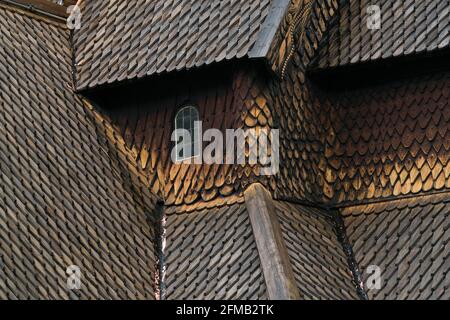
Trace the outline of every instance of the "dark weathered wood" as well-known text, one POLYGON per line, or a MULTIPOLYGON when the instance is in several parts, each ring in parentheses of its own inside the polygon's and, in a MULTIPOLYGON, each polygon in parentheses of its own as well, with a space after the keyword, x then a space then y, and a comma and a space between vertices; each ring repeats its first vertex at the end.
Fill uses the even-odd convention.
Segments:
MULTIPOLYGON (((364 39, 358 40, 360 26, 345 9, 336 18, 338 30, 326 31, 339 0, 314 1, 310 17, 302 22, 295 19, 306 16, 297 14, 308 0, 294 1, 278 27, 276 40, 269 51, 274 71, 286 70, 284 81, 245 61, 232 59, 246 56, 261 27, 265 12, 275 13, 262 3, 276 5, 275 1, 234 0, 232 4, 256 19, 239 17, 245 27, 226 23, 237 17, 179 6, 184 0, 148 0, 143 6, 131 4, 119 12, 124 0, 84 1, 82 30, 75 32, 72 42, 64 23, 52 23, 43 17, 44 7, 26 10, 32 1, 23 1, 22 10, 0 1, 0 41, 6 50, 0 50, 0 274, 5 274, 6 286, 0 286, 0 298, 78 298, 66 292, 64 267, 73 262, 83 267, 85 291, 80 292, 79 298, 154 298, 155 254, 153 225, 143 219, 156 210, 154 192, 174 211, 167 217, 167 260, 168 298, 266 298, 267 291, 273 299, 351 298, 350 269, 340 246, 343 241, 347 256, 353 256, 342 239, 343 226, 330 223, 336 217, 311 206, 341 208, 351 246, 362 273, 370 264, 389 271, 382 291, 370 293, 371 298, 448 298, 449 193, 424 197, 424 194, 450 190, 450 82, 447 69, 433 61, 439 72, 423 67, 424 56, 408 60, 411 73, 399 74, 391 66, 381 79, 360 69, 344 69, 356 85, 341 91, 313 81, 304 71, 324 49, 330 63, 347 64, 356 56, 375 58, 369 51, 384 58, 388 44, 379 50, 364 39), (258 166, 174 166, 169 157, 174 114, 183 103, 195 103, 201 112, 204 128, 280 128, 280 174, 267 178, 258 175, 258 166), (84 106, 70 88, 103 90, 106 97, 84 106), (242 191, 256 181, 266 186, 278 201, 274 201, 259 184, 247 191, 249 217, 240 197, 242 191), (192 32, 190 23, 202 15, 200 33, 192 32), (279 222, 290 258, 286 257, 277 222, 279 222), (281 202, 280 199, 309 204, 308 208, 281 202), (183 74, 171 71, 209 65, 183 74), (295 287, 288 262, 292 262, 296 285, 295 287), (424 74, 411 61, 419 61, 424 74), (171 23, 159 18, 171 15, 171 23), (323 46, 323 41, 332 41, 332 46, 323 46), (347 50, 358 41, 357 50, 347 50)), ((448 46, 445 14, 438 18, 437 28, 418 28, 413 22, 410 30, 396 28, 411 18, 388 14, 384 34, 393 44, 396 33, 418 35, 418 40, 442 39, 442 45, 448 46)), ((441 8, 437 1, 407 12, 416 21, 433 21, 441 8)), ((405 56, 432 48, 419 41, 411 41, 405 56)), ((386 59, 386 65, 398 65, 398 59, 386 59)))
POLYGON ((372 275, 370 266, 378 266, 382 272, 380 290, 366 290, 369 300, 395 299, 418 300, 448 300, 450 279, 449 274, 450 205, 449 201, 450 197, 449 193, 442 193, 419 197, 382 202, 376 204, 347 207, 342 210, 343 217, 349 242, 353 247, 355 258, 361 272, 363 284, 366 288, 372 275), (385 270, 392 270, 393 276, 386 276, 385 270), (386 251, 390 256, 386 260, 386 251), (374 232, 367 232, 369 229, 374 232))
POLYGON ((450 44, 450 34, 448 30, 450 4, 446 1, 419 1, 415 6, 405 7, 405 2, 395 2, 388 0, 380 0, 378 1, 366 1, 367 6, 362 4, 357 6, 353 5, 353 1, 341 1, 339 11, 332 23, 328 32, 329 37, 322 43, 316 65, 319 68, 346 66, 390 58, 415 55, 419 53, 430 53, 438 49, 449 48, 450 44), (369 4, 378 5, 381 11, 381 28, 370 30, 367 23, 377 17, 373 10, 369 15, 367 10, 369 4), (363 23, 351 23, 354 21, 360 21, 363 23), (402 33, 402 37, 395 37, 402 33), (348 51, 350 45, 352 49, 348 51))
POLYGON ((2 87, 0 97, 0 230, 0 299, 155 299, 154 280, 156 257, 154 246, 154 229, 151 220, 157 201, 146 186, 145 176, 139 175, 120 137, 100 114, 84 106, 67 84, 71 82, 71 54, 68 30, 62 24, 48 23, 47 19, 38 19, 0 1, 0 82, 2 87), (66 268, 76 264, 81 270, 81 290, 68 290, 66 268))
POLYGON ((175 114, 184 104, 189 103, 197 106, 203 122, 203 132, 212 128, 221 130, 225 137, 226 129, 241 128, 251 125, 258 128, 274 123, 269 108, 270 98, 263 95, 259 96, 252 102, 254 92, 258 92, 259 84, 253 82, 258 75, 252 67, 224 65, 185 74, 161 76, 156 82, 151 79, 130 85, 92 93, 90 97, 93 104, 109 110, 108 115, 115 128, 123 137, 128 148, 132 149, 140 167, 148 172, 151 190, 165 199, 166 205, 192 204, 199 200, 211 201, 234 194, 242 195, 246 187, 257 180, 264 184, 264 177, 257 177, 258 168, 250 168, 245 166, 215 165, 204 164, 192 166, 184 166, 173 163, 170 158, 173 145, 171 141, 175 114))
POLYGON ((295 281, 287 250, 285 246, 276 212, 270 194, 261 184, 257 183, 250 186, 245 192, 245 200, 256 242, 266 283, 269 299, 278 300, 291 300, 300 299, 300 295, 297 287, 295 281))
MULTIPOLYGON (((77 89, 84 90, 121 81, 125 79, 139 79, 164 73, 183 70, 189 70, 230 60, 248 57, 251 49, 259 37, 266 37, 259 31, 269 14, 277 12, 276 6, 271 7, 271 3, 282 1, 260 0, 242 0, 226 1, 218 0, 198 1, 172 0, 134 1, 112 0, 110 1, 81 1, 80 8, 84 18, 81 29, 74 33, 74 55, 77 71, 77 89), (136 68, 128 65, 127 56, 134 56, 140 66, 136 68), (100 23, 107 32, 101 37, 97 38, 97 27, 100 23), (127 37, 123 35, 120 25, 125 25, 129 28, 127 37), (142 26, 135 21, 145 21, 145 32, 141 32, 142 26), (111 53, 108 57, 101 55, 105 49, 111 53), (201 32, 193 32, 192 26, 201 32), (130 14, 136 18, 130 19, 130 14), (147 50, 138 50, 143 47, 147 50), (130 47, 130 43, 136 43, 130 47)), ((252 58, 263 58, 252 54, 252 58)))
POLYGON ((216 202, 216 207, 204 209, 192 207, 195 211, 187 212, 185 208, 171 208, 166 210, 167 218, 166 230, 167 240, 165 250, 167 265, 166 273, 167 285, 166 298, 170 300, 175 299, 235 299, 239 300, 254 299, 267 299, 267 292, 258 254, 245 204, 243 202, 229 205, 216 202), (198 230, 205 230, 205 232, 198 232, 198 230))
POLYGON ((254 58, 266 57, 271 46, 276 33, 279 27, 281 21, 284 17, 291 1, 289 0, 280 0, 278 1, 272 1, 270 11, 270 13, 261 28, 260 36, 259 36, 252 49, 249 53, 249 57, 254 58))
POLYGON ((67 10, 68 3, 66 0, 67 5, 66 6, 62 6, 52 2, 53 1, 45 0, 14 0, 10 1, 6 1, 12 4, 17 4, 20 6, 26 6, 30 8, 30 9, 34 9, 42 12, 51 14, 60 17, 67 17, 68 15, 66 10, 67 10))

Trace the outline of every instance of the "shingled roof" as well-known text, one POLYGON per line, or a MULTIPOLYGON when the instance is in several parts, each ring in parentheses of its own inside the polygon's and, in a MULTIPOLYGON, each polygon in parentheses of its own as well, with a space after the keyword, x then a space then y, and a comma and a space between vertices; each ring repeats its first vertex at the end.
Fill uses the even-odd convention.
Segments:
POLYGON ((181 208, 172 207, 167 209, 167 222, 166 226, 167 242, 165 254, 167 268, 165 285, 166 289, 165 298, 170 299, 254 299, 267 299, 267 289, 261 269, 259 256, 251 226, 244 201, 240 198, 225 204, 219 204, 211 208, 197 208, 191 211, 181 208))
MULTIPOLYGON (((334 16, 337 0, 316 0, 311 22, 298 39, 294 37, 306 0, 227 0, 81 1, 84 22, 81 29, 71 34, 63 24, 6 5, 0 0, 0 298, 25 299, 51 298, 58 299, 265 299, 274 297, 270 280, 288 281, 290 297, 305 299, 395 299, 417 298, 450 299, 449 237, 450 169, 448 136, 450 132, 448 70, 394 80, 382 84, 325 92, 306 78, 299 52, 314 55, 320 42, 319 62, 323 68, 448 47, 448 0, 433 2, 414 1, 380 2, 384 12, 382 24, 390 47, 373 47, 375 36, 364 31, 361 17, 366 0, 359 3, 342 1, 336 20, 328 27, 326 22, 334 16), (243 181, 244 189, 235 189, 231 165, 223 172, 203 166, 189 172, 187 164, 171 171, 166 142, 171 130, 170 109, 164 99, 175 87, 158 91, 148 114, 139 113, 146 101, 137 99, 139 126, 121 110, 107 111, 76 92, 102 85, 206 65, 232 59, 264 57, 270 50, 286 73, 286 79, 271 77, 273 88, 282 83, 280 91, 266 91, 259 73, 246 64, 230 84, 197 81, 195 90, 186 85, 184 89, 204 98, 198 109, 212 111, 215 122, 233 126, 231 115, 224 120, 216 115, 230 112, 217 102, 235 100, 250 109, 231 110, 239 120, 253 126, 275 122, 272 112, 280 111, 279 125, 290 129, 284 141, 291 166, 283 169, 288 177, 287 189, 294 189, 296 165, 315 179, 302 181, 301 188, 313 185, 314 198, 307 192, 292 198, 254 181, 242 166, 234 179, 243 181), (363 291, 370 264, 383 269, 383 288, 376 291, 363 291), (67 266, 76 265, 82 268, 82 290, 67 290, 67 266), (199 180, 193 195, 185 200, 183 182, 193 176, 199 180), (144 157, 139 158, 139 147, 146 138, 156 142, 144 157), (399 2, 405 8, 408 15, 398 18, 399 2), (275 252, 261 245, 267 243, 275 246, 275 252), (265 214, 271 221, 261 228, 265 214), (113 123, 114 115, 126 126, 113 123), (275 38, 280 47, 270 48, 275 38), (151 174, 146 165, 158 168, 151 174), (201 90, 207 82, 212 88, 201 90)), ((135 85, 133 93, 143 89, 135 85)))
POLYGON ((155 231, 149 218, 155 216, 157 199, 149 193, 142 178, 128 166, 126 150, 120 142, 108 138, 112 130, 91 110, 85 107, 80 98, 71 91, 71 53, 69 45, 69 32, 61 25, 36 17, 31 17, 14 9, 0 6, 0 299, 38 299, 139 298, 153 299, 155 295, 154 271, 156 266, 155 231), (83 291, 66 291, 67 267, 75 264, 82 269, 83 291))
POLYGON ((359 299, 353 277, 343 245, 338 235, 339 230, 337 226, 336 216, 330 211, 314 207, 309 207, 282 201, 275 201, 275 207, 280 223, 282 232, 290 258, 297 286, 302 299, 359 299))
MULTIPOLYGON (((353 248, 357 262, 362 270, 367 270, 367 266, 378 266, 383 273, 381 290, 368 290, 369 299, 404 299, 449 299, 450 275, 450 202, 450 193, 444 193, 408 199, 404 199, 373 204, 349 207, 342 210, 348 236, 353 248)), ((363 278, 365 282, 372 273, 364 273, 363 278)))
POLYGON ((82 28, 74 34, 75 61, 77 70, 76 85, 79 90, 127 79, 134 79, 175 70, 188 69, 226 60, 245 57, 264 57, 268 50, 268 46, 290 1, 286 0, 186 0, 122 1, 118 0, 106 1, 86 1, 82 0, 80 4, 83 15, 82 28))
POLYGON ((450 2, 446 0, 401 0, 397 1, 387 0, 362 0, 356 1, 346 0, 341 2, 339 12, 334 18, 321 48, 317 63, 319 68, 333 67, 415 54, 424 53, 450 47, 450 2), (369 30, 367 22, 370 15, 367 10, 372 4, 380 7, 381 28, 369 30))

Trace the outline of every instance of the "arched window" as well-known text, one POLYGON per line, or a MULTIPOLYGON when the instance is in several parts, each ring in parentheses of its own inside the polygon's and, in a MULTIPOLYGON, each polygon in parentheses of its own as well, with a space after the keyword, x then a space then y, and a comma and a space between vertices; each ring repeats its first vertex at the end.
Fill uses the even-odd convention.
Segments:
POLYGON ((176 161, 180 162, 196 157, 200 155, 200 142, 199 121, 199 114, 198 109, 194 106, 190 105, 182 108, 178 111, 175 117, 176 143, 176 161))

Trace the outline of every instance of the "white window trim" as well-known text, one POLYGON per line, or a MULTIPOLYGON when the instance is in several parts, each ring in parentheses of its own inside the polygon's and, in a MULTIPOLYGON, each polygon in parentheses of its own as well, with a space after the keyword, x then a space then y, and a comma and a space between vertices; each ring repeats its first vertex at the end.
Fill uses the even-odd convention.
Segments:
MULTIPOLYGON (((198 158, 201 156, 201 140, 200 131, 198 134, 198 140, 200 141, 194 141, 195 137, 195 133, 192 141, 198 144, 198 154, 195 154, 189 157, 179 158, 178 146, 177 142, 175 146, 176 157, 176 161, 180 163, 189 161, 190 160, 198 158)), ((194 133, 195 131, 195 123, 196 121, 200 121, 200 114, 197 106, 193 105, 185 105, 185 106, 179 109, 176 114, 174 120, 174 126, 175 130, 180 129, 186 129, 184 128, 179 128, 177 127, 177 123, 178 117, 184 110, 194 108, 197 114, 197 118, 194 122, 194 133)))

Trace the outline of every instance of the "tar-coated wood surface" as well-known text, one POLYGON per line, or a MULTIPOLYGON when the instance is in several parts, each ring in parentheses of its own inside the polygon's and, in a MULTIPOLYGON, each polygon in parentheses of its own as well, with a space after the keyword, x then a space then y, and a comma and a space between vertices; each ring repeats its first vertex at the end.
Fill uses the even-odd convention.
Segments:
MULTIPOLYGON (((415 3, 406 24, 389 10, 382 34, 399 48, 388 47, 381 59, 368 33, 361 32, 360 8, 343 0, 292 0, 274 35, 267 56, 257 62, 244 59, 258 35, 259 25, 274 3, 266 0, 219 2, 233 7, 232 12, 208 6, 219 1, 198 1, 189 14, 194 19, 176 20, 187 15, 186 7, 175 1, 118 1, 90 1, 94 11, 85 15, 87 24, 72 39, 64 26, 34 18, 2 5, 0 9, 0 269, 0 298, 159 298, 158 289, 164 289, 166 298, 238 298, 267 299, 268 289, 256 243, 275 237, 254 234, 242 195, 252 183, 261 183, 273 197, 282 237, 292 269, 295 285, 304 299, 411 298, 449 299, 448 198, 450 176, 449 135, 449 71, 436 61, 437 70, 418 67, 439 52, 443 61, 446 53, 433 45, 438 40, 446 47, 449 21, 440 17, 449 1, 397 1, 391 8, 398 8, 398 3, 415 3), (276 176, 260 178, 258 165, 174 165, 169 158, 174 113, 186 103, 198 105, 205 128, 234 129, 280 129, 280 171, 276 176), (355 63, 355 69, 345 69, 354 78, 351 86, 325 86, 308 72, 317 67, 318 57, 328 65, 355 63), (358 63, 375 59, 383 60, 376 66, 397 65, 396 52, 402 52, 410 58, 407 73, 399 75, 390 67, 384 79, 374 81, 358 63), (65 266, 76 263, 85 271, 84 288, 77 293, 67 292, 65 266), (367 264, 378 264, 383 270, 383 288, 374 293, 365 286, 367 264), (336 20, 344 33, 336 37, 336 20), (74 88, 95 90, 74 92, 74 88)), ((328 70, 336 81, 347 84, 335 69, 328 70)))

